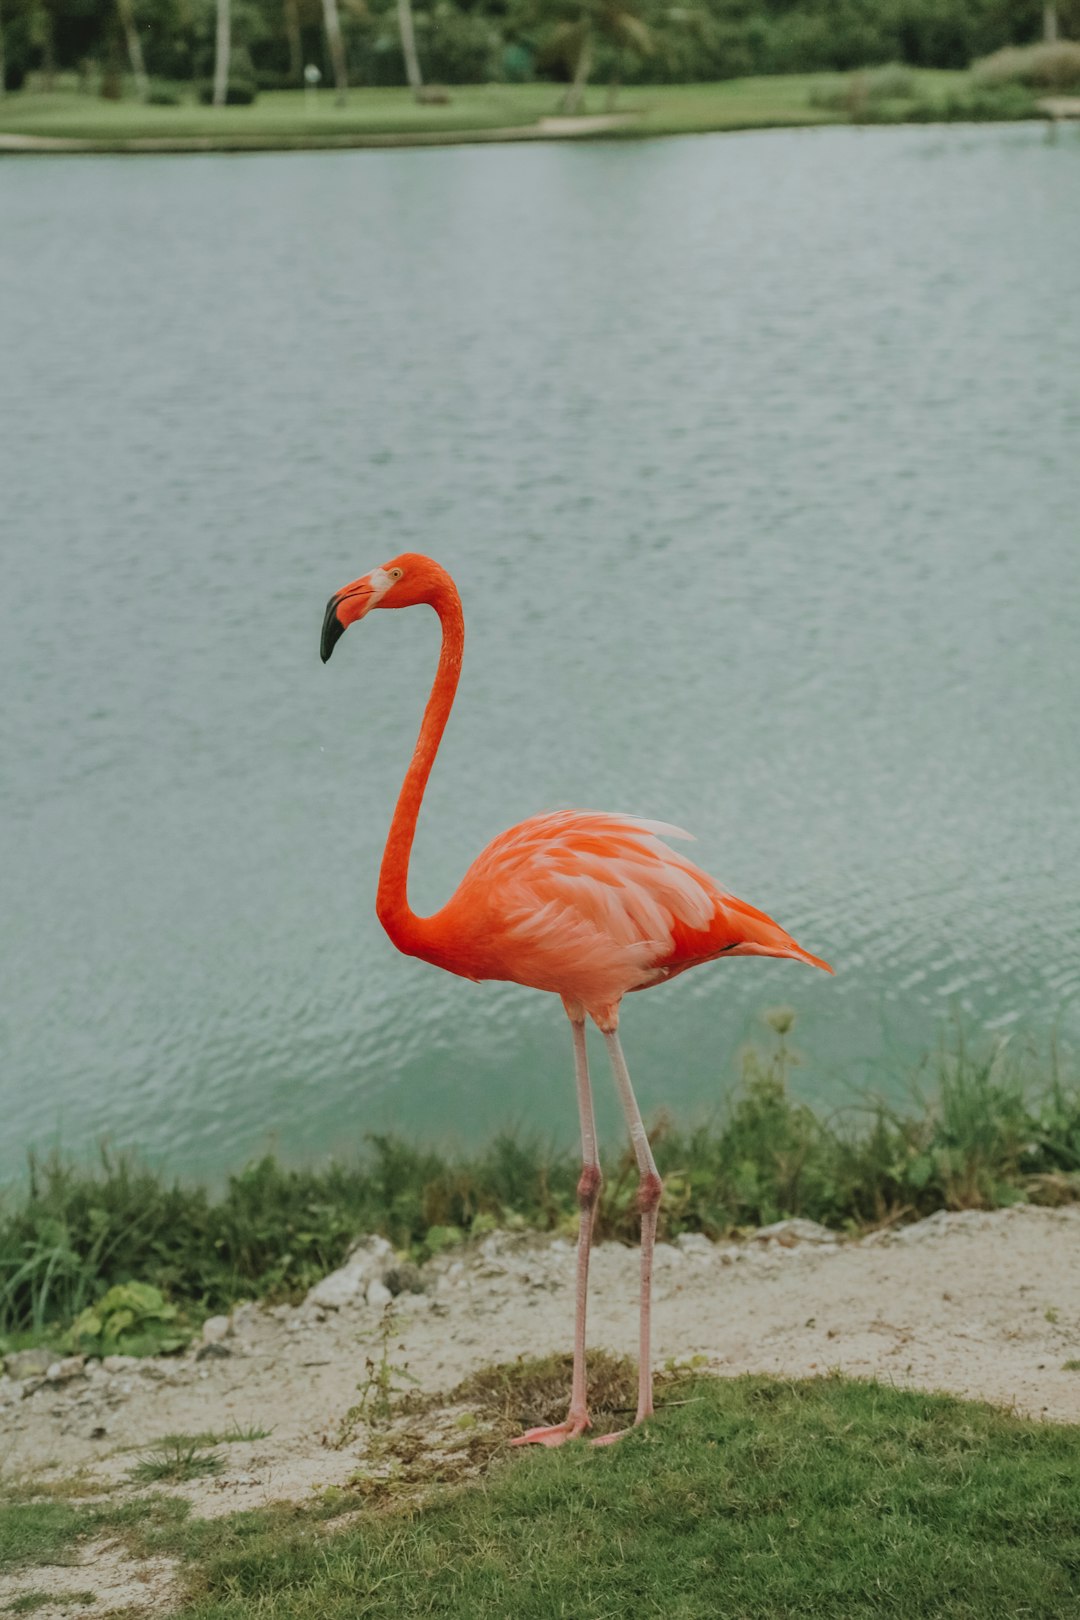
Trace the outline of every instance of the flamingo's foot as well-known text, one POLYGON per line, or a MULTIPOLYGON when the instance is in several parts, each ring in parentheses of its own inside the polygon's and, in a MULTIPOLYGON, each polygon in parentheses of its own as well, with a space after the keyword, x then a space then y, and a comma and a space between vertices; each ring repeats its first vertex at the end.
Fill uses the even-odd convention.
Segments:
POLYGON ((596 1437, 590 1442, 594 1446, 605 1446, 615 1443, 631 1433, 644 1421, 654 1414, 650 1412, 636 1418, 631 1428, 596 1437))
POLYGON ((555 1426, 534 1428, 510 1440, 510 1445, 540 1444, 550 1448, 559 1446, 580 1436, 591 1424, 587 1414, 569 1415, 564 1422, 555 1426))

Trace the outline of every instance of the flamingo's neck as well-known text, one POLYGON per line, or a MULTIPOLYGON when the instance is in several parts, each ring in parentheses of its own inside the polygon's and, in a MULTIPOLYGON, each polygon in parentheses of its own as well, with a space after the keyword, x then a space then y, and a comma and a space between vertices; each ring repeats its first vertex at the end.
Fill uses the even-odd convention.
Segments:
POLYGON ((423 955, 426 920, 415 915, 409 907, 407 891, 409 862, 421 803, 454 699, 460 674, 464 641, 464 626, 460 598, 448 575, 432 602, 442 627, 442 643, 437 671, 425 711, 416 747, 399 794, 381 864, 376 905, 378 917, 395 946, 405 954, 423 955))

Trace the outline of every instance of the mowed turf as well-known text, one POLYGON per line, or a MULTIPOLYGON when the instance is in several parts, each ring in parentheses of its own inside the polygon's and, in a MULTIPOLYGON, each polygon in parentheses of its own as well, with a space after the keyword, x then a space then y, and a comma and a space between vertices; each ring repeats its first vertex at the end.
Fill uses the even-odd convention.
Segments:
POLYGON ((957 1400, 832 1380, 798 1384, 742 1379, 695 1381, 645 1430, 601 1451, 582 1444, 510 1457, 483 1486, 461 1489, 414 1513, 381 1513, 317 1546, 304 1537, 259 1539, 218 1552, 199 1577, 203 1594, 184 1612, 189 1620, 347 1620, 363 1616, 610 1620, 649 1616, 672 1620, 853 1620, 862 1617, 1061 1620, 1080 1613, 1080 1430, 1039 1426, 957 1400))
MULTIPOLYGON (((115 1530, 135 1551, 180 1553, 188 1589, 177 1611, 185 1620, 342 1620, 442 1616, 465 1620, 617 1620, 649 1616, 672 1620, 1020 1620, 1069 1620, 1080 1613, 1080 1429, 1039 1425, 984 1406, 833 1378, 794 1384, 758 1378, 687 1378, 666 1386, 670 1404, 647 1426, 613 1447, 505 1453, 482 1483, 438 1490, 424 1501, 412 1493, 340 1494, 336 1502, 184 1523, 155 1511, 115 1513, 115 1530), (358 1507, 340 1529, 327 1516, 358 1507)), ((0 1510, 0 1542, 12 1563, 63 1558, 79 1510, 53 1501, 39 1505, 51 1523, 32 1536, 26 1502, 0 1510), (3 1535, 4 1513, 21 1515, 20 1535, 3 1535)), ((101 1532, 109 1511, 96 1508, 89 1527, 101 1532)), ((88 1585, 86 1569, 72 1572, 74 1585, 88 1585)))
MULTIPOLYGON (((23 91, 0 100, 0 133, 117 143, 141 139, 229 141, 275 146, 332 144, 347 138, 458 139, 463 133, 521 129, 557 115, 562 90, 558 85, 543 84, 452 87, 446 105, 418 105, 405 89, 352 89, 340 108, 331 91, 320 90, 313 105, 302 92, 263 92, 252 107, 209 108, 196 104, 186 86, 184 104, 174 107, 145 106, 135 100, 107 101, 66 88, 53 93, 23 91)), ((627 119, 616 133, 623 135, 671 134, 760 127, 847 122, 848 114, 811 104, 810 93, 815 84, 835 83, 836 75, 788 75, 691 85, 630 87, 622 92, 616 110, 627 119)), ((916 75, 922 93, 934 97, 965 81, 965 74, 928 71, 916 75)), ((592 87, 582 111, 591 117, 608 111, 605 88, 592 87)))

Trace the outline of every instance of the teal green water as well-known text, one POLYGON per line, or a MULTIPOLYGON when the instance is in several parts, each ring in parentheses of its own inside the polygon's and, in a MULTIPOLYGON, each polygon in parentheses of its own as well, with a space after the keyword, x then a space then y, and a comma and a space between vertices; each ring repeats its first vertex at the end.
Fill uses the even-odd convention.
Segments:
MULTIPOLYGON (((0 601, 1 1170, 17 1170, 29 1145, 135 1144, 182 1171, 214 1175, 272 1140, 290 1158, 351 1149, 372 1128, 467 1145, 510 1123, 571 1139, 575 1120, 568 1035, 557 1002, 510 986, 474 986, 395 955, 372 913, 378 856, 434 665, 437 626, 429 614, 379 615, 349 635, 325 670, 316 653, 329 592, 402 548, 429 550, 457 575, 469 627, 463 683, 420 827, 412 896, 419 909, 441 904, 482 842, 528 813, 569 803, 670 819, 697 833, 694 858, 836 965, 835 980, 796 965, 746 960, 707 967, 627 1003, 624 1038, 644 1107, 692 1116, 719 1103, 762 1007, 785 1000, 798 1008, 802 1094, 829 1103, 864 1081, 895 1088, 955 1011, 974 1027, 1080 1034, 1080 726, 1080 140, 1016 128, 774 132, 649 143, 379 153, 10 162, 2 167, 0 446, 5 579, 0 601)), ((616 1128, 606 1078, 598 1074, 603 1129, 616 1128)))

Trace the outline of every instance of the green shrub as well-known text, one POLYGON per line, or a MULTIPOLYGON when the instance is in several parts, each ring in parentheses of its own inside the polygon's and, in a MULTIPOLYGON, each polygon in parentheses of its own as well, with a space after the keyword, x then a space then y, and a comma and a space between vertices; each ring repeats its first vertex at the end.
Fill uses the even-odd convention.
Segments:
POLYGON ((110 1288, 94 1305, 83 1310, 72 1325, 68 1335, 68 1347, 76 1352, 102 1356, 113 1353, 136 1352, 150 1346, 159 1353, 181 1348, 189 1341, 190 1333, 177 1328, 177 1307, 167 1303, 158 1288, 145 1283, 134 1282, 110 1288))
MULTIPOLYGON (((254 80, 242 79, 229 79, 226 91, 226 105, 252 105, 257 98, 258 88, 254 80)), ((203 81, 198 88, 198 101, 204 105, 212 105, 214 88, 212 81, 203 81)))
POLYGON ((1080 89, 1080 42, 1062 40, 1055 43, 1044 43, 1023 47, 1009 46, 973 63, 972 79, 979 88, 999 88, 1010 85, 1020 85, 1035 89, 1058 91, 1080 89))
POLYGON ((974 87, 970 90, 951 92, 941 103, 926 103, 926 122, 939 120, 963 122, 1024 120, 1038 117, 1036 99, 1031 90, 1021 84, 1006 84, 999 87, 974 87))
POLYGON ((916 96, 916 79, 912 70, 900 63, 890 63, 879 68, 859 70, 842 79, 812 86, 807 97, 811 105, 832 110, 846 111, 857 117, 869 107, 888 101, 909 101, 916 96))

